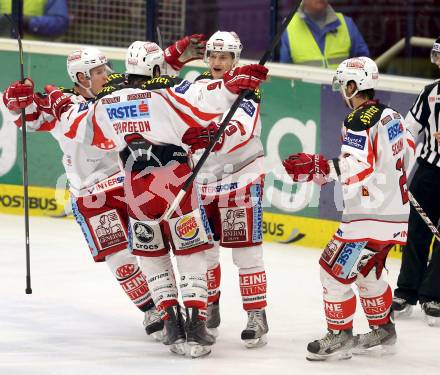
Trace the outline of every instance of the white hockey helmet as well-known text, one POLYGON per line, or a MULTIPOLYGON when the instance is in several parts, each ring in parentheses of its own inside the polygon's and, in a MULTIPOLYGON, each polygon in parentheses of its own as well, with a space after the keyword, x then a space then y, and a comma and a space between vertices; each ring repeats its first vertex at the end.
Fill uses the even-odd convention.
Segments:
POLYGON ((208 57, 211 52, 229 52, 233 54, 234 58, 233 66, 235 66, 238 62, 240 58, 240 54, 243 48, 240 40, 237 34, 233 31, 229 32, 225 31, 217 31, 211 36, 207 42, 205 52, 204 59, 205 63, 208 63, 208 57))
POLYGON ((339 65, 334 76, 332 85, 333 91, 341 91, 346 99, 352 99, 358 92, 370 89, 374 89, 377 85, 379 76, 378 68, 375 62, 371 59, 367 57, 358 57, 345 60, 339 65), (345 89, 350 81, 354 81, 356 83, 357 87, 356 91, 349 97, 346 96, 345 89))
POLYGON ((440 37, 436 39, 432 47, 430 56, 432 64, 436 64, 437 61, 440 57, 440 37))
POLYGON ((129 47, 126 54, 125 65, 127 74, 131 74, 152 77, 155 72, 155 67, 159 67, 160 71, 160 75, 166 73, 166 65, 163 54, 163 50, 155 43, 146 41, 134 41, 129 47))
POLYGON ((78 73, 83 73, 86 79, 91 79, 90 71, 94 68, 104 65, 107 65, 108 61, 107 57, 99 50, 93 47, 87 47, 82 49, 73 51, 67 58, 67 70, 70 77, 73 82, 79 84, 78 77, 77 78, 78 73))

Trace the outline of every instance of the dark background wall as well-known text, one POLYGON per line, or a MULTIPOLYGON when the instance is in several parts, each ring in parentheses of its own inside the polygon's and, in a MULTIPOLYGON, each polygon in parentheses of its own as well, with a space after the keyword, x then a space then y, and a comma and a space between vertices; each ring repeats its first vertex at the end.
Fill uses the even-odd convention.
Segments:
MULTIPOLYGON (((338 11, 342 12, 354 20, 369 46, 372 58, 376 58, 405 36, 418 36, 434 38, 440 35, 440 0, 330 0, 330 4, 338 11)), ((245 47, 242 57, 258 59, 269 44, 271 39, 271 4, 277 3, 277 27, 279 27, 282 18, 300 2, 296 0, 216 0, 212 1, 194 0, 186 0, 186 20, 185 27, 187 33, 200 32, 210 35, 217 30, 233 30, 238 33, 245 47)), ((388 73, 411 75, 422 77, 434 77, 437 71, 434 66, 429 63, 429 50, 425 48, 407 48, 401 52, 398 57, 383 70, 388 73)))

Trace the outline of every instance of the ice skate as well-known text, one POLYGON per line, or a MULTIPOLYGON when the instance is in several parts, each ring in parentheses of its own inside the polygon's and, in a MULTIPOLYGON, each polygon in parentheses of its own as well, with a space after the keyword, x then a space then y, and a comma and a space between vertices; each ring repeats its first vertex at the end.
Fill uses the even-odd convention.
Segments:
POLYGON ((217 300, 217 301, 213 303, 208 305, 207 310, 207 320, 206 325, 209 333, 216 337, 218 337, 218 328, 220 324, 221 321, 219 307, 219 300, 217 300))
POLYGON ((397 318, 403 318, 408 317, 412 314, 413 308, 414 306, 408 303, 408 301, 403 298, 400 298, 395 296, 394 298, 393 296, 392 308, 394 312, 394 316, 397 318))
POLYGON ((354 341, 353 354, 362 355, 366 355, 370 354, 379 355, 395 354, 395 345, 397 338, 394 322, 390 322, 380 326, 371 326, 371 331, 365 334, 359 334, 354 337, 354 341))
POLYGON ((338 360, 343 359, 349 359, 352 357, 353 337, 352 329, 336 331, 328 329, 328 332, 324 338, 310 342, 307 347, 307 354, 306 359, 312 361, 338 360))
POLYGON ((166 313, 168 314, 168 319, 164 321, 163 338, 163 343, 168 346, 170 346, 170 351, 177 354, 181 355, 185 355, 185 344, 186 338, 184 326, 184 322, 181 314, 179 305, 175 305, 166 309, 166 313))
POLYGON ((207 355, 211 352, 211 347, 216 341, 215 337, 209 333, 206 327, 206 322, 199 318, 199 310, 196 308, 186 308, 186 320, 185 327, 187 339, 187 344, 188 354, 193 358, 195 358, 207 355))
POLYGON ((433 326, 440 325, 440 302, 432 301, 428 301, 430 302, 426 302, 422 303, 422 309, 424 313, 425 319, 427 323, 429 326, 433 326))
POLYGON ((157 309, 153 305, 153 307, 146 311, 145 310, 145 315, 143 323, 146 333, 154 339, 159 342, 163 340, 163 333, 164 323, 157 309))
POLYGON ((248 322, 246 328, 242 331, 241 335, 241 339, 244 341, 247 348, 254 348, 263 346, 267 344, 267 337, 268 327, 265 310, 261 309, 262 310, 252 310, 248 311, 248 322))

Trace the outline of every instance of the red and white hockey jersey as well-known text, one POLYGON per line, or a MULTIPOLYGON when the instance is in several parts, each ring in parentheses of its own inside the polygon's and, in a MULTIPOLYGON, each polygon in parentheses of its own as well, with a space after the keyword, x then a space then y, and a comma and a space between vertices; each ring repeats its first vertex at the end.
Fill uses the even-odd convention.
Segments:
MULTIPOLYGON (((63 153, 62 161, 69 184, 69 190, 75 196, 83 196, 98 193, 118 186, 122 186, 123 180, 123 175, 118 164, 118 156, 117 152, 107 152, 88 145, 78 143, 64 136, 62 131, 63 125, 58 122, 54 117, 38 110, 33 102, 31 105, 26 108, 26 125, 28 131, 48 131, 57 141, 63 153)), ((65 94, 70 96, 72 101, 82 108, 87 106, 86 99, 79 95, 74 94, 72 90, 63 90, 65 94)), ((16 124, 21 126, 20 114, 11 111, 14 115, 16 124)))
POLYGON ((341 223, 335 237, 343 241, 356 241, 371 240, 390 243, 405 244, 407 239, 407 229, 410 206, 408 195, 406 169, 414 155, 414 142, 411 135, 406 129, 405 123, 401 115, 392 109, 375 101, 369 101, 362 106, 355 110, 347 116, 344 122, 342 132, 343 142, 340 157, 329 163, 331 168, 330 177, 340 180, 342 187, 344 207, 341 223))
MULTIPOLYGON (((211 152, 200 172, 196 181, 201 185, 201 192, 208 195, 214 195, 222 192, 226 193, 243 187, 255 180, 264 173, 263 159, 264 155, 264 149, 260 138, 261 132, 260 104, 261 94, 260 90, 255 90, 247 95, 242 101, 226 129, 222 147, 218 152, 211 152)), ((200 76, 197 81, 208 84, 213 81, 210 73, 206 72, 200 76)), ((194 164, 199 160, 204 150, 198 150, 193 157, 194 164)), ((220 124, 227 115, 229 110, 220 117, 215 120, 220 124)))
POLYGON ((194 84, 173 76, 163 76, 147 80, 140 88, 127 86, 123 88, 109 86, 104 88, 98 99, 92 103, 78 104, 74 105, 62 115, 62 122, 64 135, 78 142, 88 144, 109 151, 122 151, 127 145, 126 136, 131 134, 138 133, 151 143, 157 145, 165 145, 170 144, 189 149, 186 145, 182 143, 182 136, 189 127, 196 127, 205 126, 229 108, 237 96, 224 87, 223 81, 219 80, 217 85, 194 84))

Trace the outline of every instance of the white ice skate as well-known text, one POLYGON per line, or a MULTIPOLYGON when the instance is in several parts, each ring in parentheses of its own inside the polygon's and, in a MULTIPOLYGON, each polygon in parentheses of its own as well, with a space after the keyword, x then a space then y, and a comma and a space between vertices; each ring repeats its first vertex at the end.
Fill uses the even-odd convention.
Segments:
POLYGON ((268 327, 265 310, 261 309, 262 310, 252 310, 248 311, 248 322, 246 327, 241 334, 241 338, 245 343, 246 348, 255 348, 263 346, 267 344, 267 337, 268 327))
POLYGON ((329 329, 328 332, 324 338, 310 342, 307 347, 307 352, 306 359, 312 361, 320 361, 333 360, 350 359, 352 356, 353 338, 352 329, 334 331, 329 329))
POLYGON ((159 313, 155 307, 153 307, 146 311, 145 310, 145 315, 143 323, 146 333, 150 336, 155 340, 159 342, 163 341, 163 333, 164 323, 161 319, 161 317, 159 313))
POLYGON ((396 352, 396 348, 395 344, 397 340, 397 337, 394 323, 390 322, 380 326, 371 326, 371 331, 365 334, 359 334, 354 337, 354 346, 351 353, 358 355, 369 355, 378 356, 394 354, 396 352))

